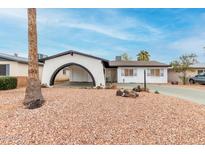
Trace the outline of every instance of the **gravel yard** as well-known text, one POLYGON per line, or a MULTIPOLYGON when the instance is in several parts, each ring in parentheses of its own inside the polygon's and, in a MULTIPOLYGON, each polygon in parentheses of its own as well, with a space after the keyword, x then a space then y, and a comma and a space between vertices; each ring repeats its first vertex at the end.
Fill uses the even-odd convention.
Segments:
POLYGON ((205 144, 205 106, 193 103, 172 97, 150 93, 140 93, 139 98, 127 98, 115 96, 116 90, 72 89, 65 88, 51 88, 42 90, 46 101, 43 107, 33 110, 22 109, 21 102, 24 97, 24 93, 25 89, 21 89, 6 91, 0 91, 0 144, 205 144))

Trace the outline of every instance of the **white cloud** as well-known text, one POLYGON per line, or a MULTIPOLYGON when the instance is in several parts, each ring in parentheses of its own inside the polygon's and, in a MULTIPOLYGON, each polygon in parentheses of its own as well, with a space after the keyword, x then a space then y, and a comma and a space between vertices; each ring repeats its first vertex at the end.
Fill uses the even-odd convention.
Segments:
POLYGON ((26 9, 0 9, 0 18, 6 18, 10 19, 10 18, 19 20, 20 19, 26 19, 27 18, 27 14, 26 9))
POLYGON ((158 39, 162 34, 161 30, 147 23, 142 22, 138 19, 125 16, 118 14, 117 11, 102 11, 102 9, 101 8, 101 13, 107 13, 103 15, 105 21, 94 21, 97 20, 98 16, 96 15, 89 17, 93 20, 89 20, 89 18, 78 14, 78 15, 74 14, 74 15, 70 12, 66 14, 64 13, 57 14, 52 12, 42 12, 39 16, 39 17, 38 21, 44 24, 52 26, 60 27, 60 26, 79 29, 92 31, 101 34, 114 38, 123 40, 138 41, 149 41, 154 39, 158 39), (134 33, 129 30, 130 28, 138 30, 134 33), (84 20, 85 17, 88 20, 84 20), (146 33, 142 34, 142 31, 146 33))
POLYGON ((187 38, 179 40, 171 44, 170 47, 174 49, 180 50, 184 52, 185 50, 185 52, 187 51, 191 52, 189 51, 194 52, 202 52, 203 48, 204 46, 205 48, 205 37, 203 38, 193 37, 189 37, 191 38, 187 38))
MULTIPOLYGON (((67 13, 49 10, 43 9, 39 9, 37 16, 38 23, 42 26, 50 26, 75 28, 79 29, 92 31, 110 37, 117 39, 132 41, 141 41, 139 42, 154 40, 160 38, 162 34, 161 30, 153 26, 148 23, 143 22, 138 19, 122 15, 122 14, 118 13, 117 9, 115 10, 100 9, 99 11, 104 17, 104 21, 94 21, 98 19, 98 14, 92 15, 91 13, 89 18, 82 15, 83 14, 70 11, 67 13), (136 29, 136 33, 132 33, 132 31, 129 31, 129 28, 136 29)), ((22 20, 26 21, 27 19, 26 9, 0 9, 0 18, 6 18, 18 20, 22 20)), ((22 24, 19 21, 18 24, 22 24)))

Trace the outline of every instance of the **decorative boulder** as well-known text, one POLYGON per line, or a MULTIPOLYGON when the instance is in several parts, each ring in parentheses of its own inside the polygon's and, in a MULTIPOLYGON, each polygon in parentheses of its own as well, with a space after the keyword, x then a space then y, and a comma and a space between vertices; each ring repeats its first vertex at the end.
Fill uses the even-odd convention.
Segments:
POLYGON ((116 96, 122 96, 123 94, 123 89, 118 89, 116 93, 116 96))
POLYGON ((133 91, 132 90, 129 94, 129 97, 135 98, 139 96, 139 94, 137 92, 133 91))
POLYGON ((132 89, 133 91, 137 92, 141 92, 142 90, 139 84, 138 86, 132 89))
POLYGON ((123 95, 121 96, 125 97, 129 97, 130 95, 130 91, 126 89, 123 91, 123 95))
POLYGON ((121 89, 118 89, 116 93, 116 96, 128 97, 135 98, 139 96, 140 95, 136 92, 132 90, 123 89, 125 90, 121 89))

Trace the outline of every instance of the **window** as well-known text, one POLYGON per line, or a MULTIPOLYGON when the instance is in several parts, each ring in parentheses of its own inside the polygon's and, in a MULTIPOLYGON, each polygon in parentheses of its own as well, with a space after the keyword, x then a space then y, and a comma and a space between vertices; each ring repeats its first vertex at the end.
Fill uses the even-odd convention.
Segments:
POLYGON ((131 69, 125 68, 127 69, 122 69, 121 74, 121 76, 137 76, 137 69, 131 69))
POLYGON ((153 76, 157 77, 164 76, 164 69, 148 69, 147 72, 147 76, 153 76))
POLYGON ((164 69, 160 69, 160 76, 163 77, 164 75, 164 69))
POLYGON ((196 72, 199 74, 201 74, 205 72, 205 70, 201 69, 196 72))
POLYGON ((9 75, 9 66, 11 65, 7 64, 2 64, 4 65, 0 65, 0 76, 4 76, 9 75))
POLYGON ((63 75, 66 75, 66 69, 63 69, 63 75))

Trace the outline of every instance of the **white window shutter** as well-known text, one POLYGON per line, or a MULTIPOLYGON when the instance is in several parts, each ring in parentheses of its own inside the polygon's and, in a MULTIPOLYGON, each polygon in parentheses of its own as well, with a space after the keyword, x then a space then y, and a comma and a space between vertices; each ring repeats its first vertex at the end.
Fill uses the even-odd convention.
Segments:
POLYGON ((135 67, 134 72, 134 76, 137 76, 137 69, 135 67))
POLYGON ((8 64, 6 64, 6 76, 9 76, 10 74, 10 65, 8 64))
POLYGON ((121 69, 121 76, 125 76, 125 72, 124 69, 121 69))

